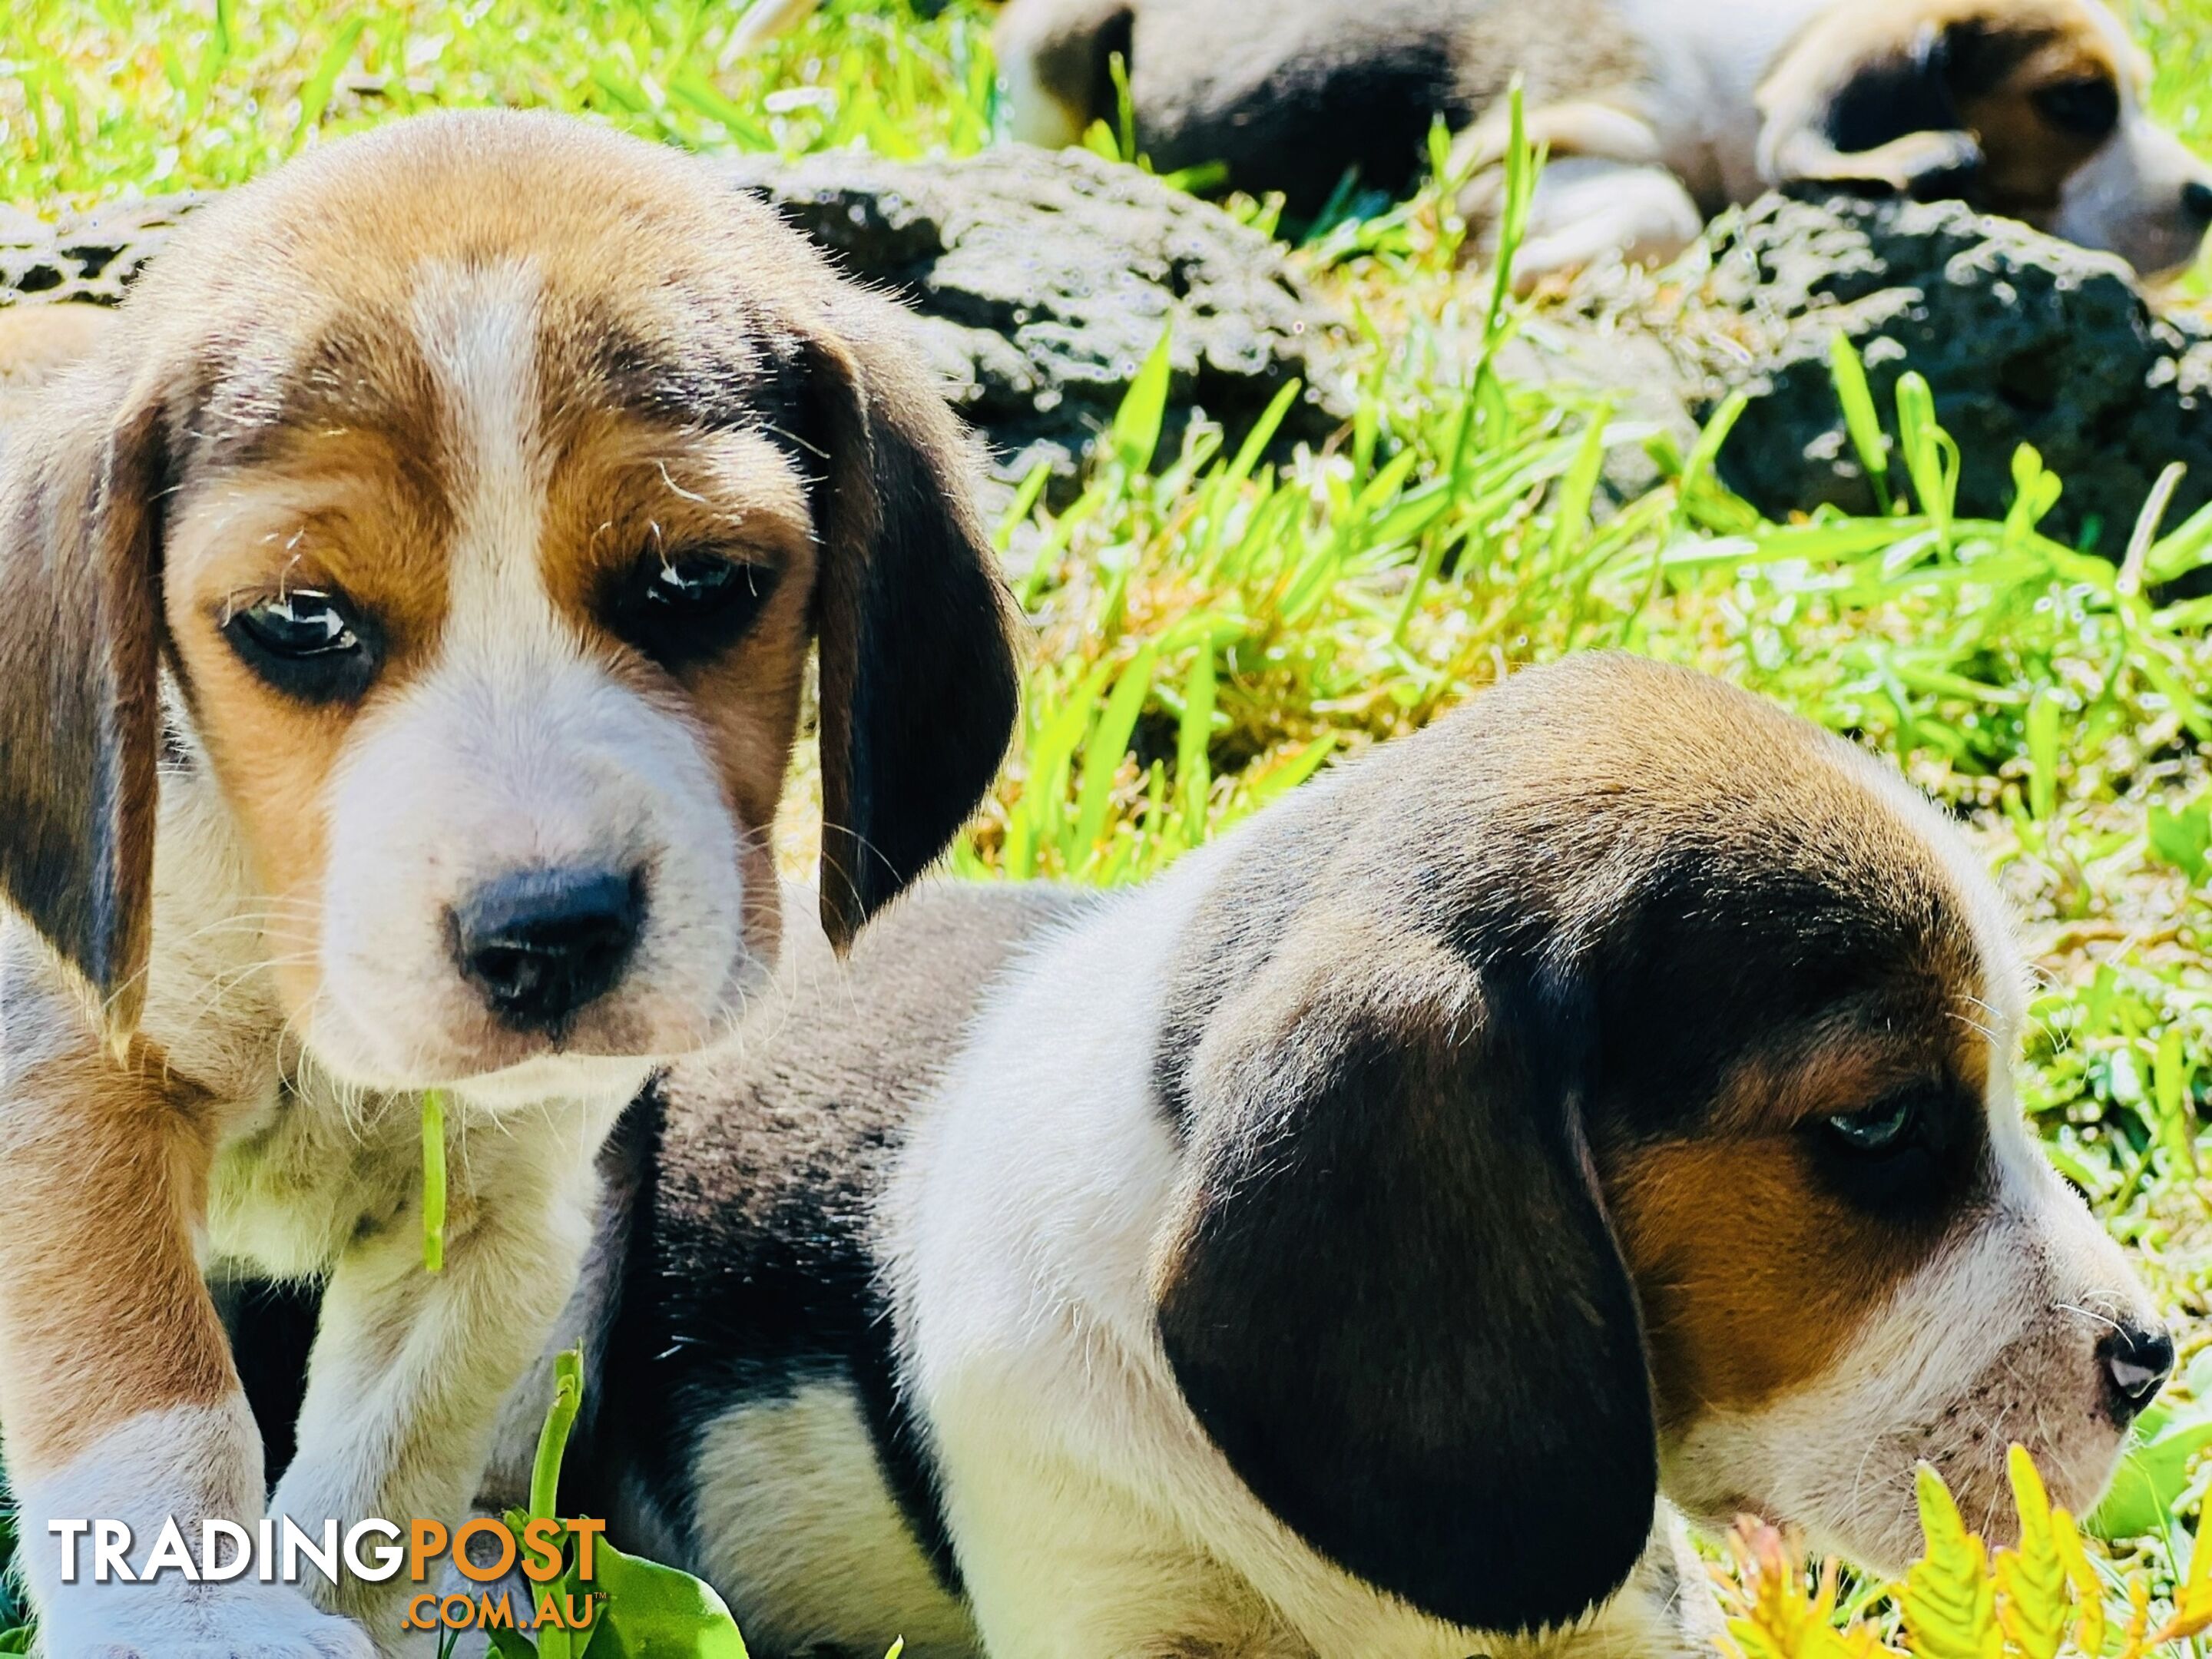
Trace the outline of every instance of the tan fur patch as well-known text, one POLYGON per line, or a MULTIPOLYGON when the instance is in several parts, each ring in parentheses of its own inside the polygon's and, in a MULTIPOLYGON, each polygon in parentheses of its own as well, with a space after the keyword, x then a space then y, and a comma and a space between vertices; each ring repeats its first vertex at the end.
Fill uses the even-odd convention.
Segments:
POLYGON ((0 1232, 0 1273, 9 1287, 0 1332, 0 1410, 9 1464, 33 1479, 68 1462, 120 1423, 144 1411, 220 1401, 237 1389, 226 1340, 195 1261, 191 1231, 203 1212, 212 1146, 190 1088, 164 1080, 160 1056, 140 1041, 120 1067, 88 1040, 16 1079, 0 1130, 0 1206, 12 1219, 0 1232))
MULTIPOLYGON (((1696 1139, 1612 1151, 1601 1175, 1620 1238, 1643 1301, 1660 1423, 1675 1430, 1711 1407, 1752 1408, 1814 1379, 1834 1363, 1905 1275, 1927 1258, 1933 1239, 1855 1208, 1813 1179, 1803 1131, 1817 1118, 1859 1111, 1916 1077, 1950 1076, 1978 1099, 1987 1085, 1988 1047, 1938 1008, 1899 1026, 1914 1037, 1897 1045, 1846 1037, 1812 1056, 1739 1066, 1717 1102, 1707 1132, 1696 1139)), ((1957 1001, 1962 1009, 1978 998, 1981 988, 1967 980, 1957 1001)))
POLYGON ((1661 1423, 1675 1427, 1709 1407, 1751 1407, 1816 1376, 1830 1365, 1915 1258, 1897 1234, 1816 1190, 1796 1165, 1796 1150, 1786 1135, 1676 1142, 1643 1152, 1607 1182, 1624 1248, 1642 1297, 1661 1423))
POLYGON ((307 704, 270 688, 235 653, 222 629, 236 611, 287 592, 313 588, 340 592, 377 619, 387 658, 375 695, 402 684, 433 653, 444 611, 449 514, 429 453, 413 436, 434 413, 426 404, 404 398, 375 419, 367 400, 350 424, 281 429, 269 445, 273 453, 222 489, 204 493, 173 529, 165 588, 169 633, 210 760, 237 814, 268 905, 270 954, 292 1007, 303 1007, 313 994, 326 824, 320 802, 357 710, 345 704, 307 704))
POLYGON ((1990 208, 2030 222, 2055 211, 2068 178, 2106 143, 2107 135, 2069 131, 2053 124, 2036 106, 2033 95, 2041 89, 2075 82, 2100 82, 2118 91, 2121 71, 2106 42, 2083 27, 2063 29, 2036 46, 1990 91, 1961 100, 1962 124, 1981 143, 1985 158, 1980 188, 1990 208))
POLYGON ((781 929, 771 834, 797 725, 810 638, 817 555, 803 483, 782 450, 757 433, 676 433, 606 414, 579 426, 556 468, 544 558, 547 582, 556 603, 617 676, 649 697, 684 710, 709 732, 730 808, 741 830, 746 945, 764 957, 773 954, 781 929), (713 661, 670 674, 607 632, 598 616, 604 583, 626 575, 643 559, 707 549, 752 565, 773 590, 738 647, 713 661))
POLYGON ((66 368, 90 355, 116 319, 112 308, 80 303, 41 304, 18 302, 0 309, 0 428, 27 411, 32 393, 66 368))

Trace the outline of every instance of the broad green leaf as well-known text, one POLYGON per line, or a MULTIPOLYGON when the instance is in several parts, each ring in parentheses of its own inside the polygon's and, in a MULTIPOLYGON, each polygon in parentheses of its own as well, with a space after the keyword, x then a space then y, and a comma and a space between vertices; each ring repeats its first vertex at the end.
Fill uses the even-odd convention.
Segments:
POLYGON ((2183 872, 2193 881, 2203 882, 2212 871, 2212 796, 2208 796, 2178 811, 2154 803, 2148 811, 2147 837, 2150 850, 2163 861, 2183 872))
POLYGON ((679 1571, 628 1555, 601 1540, 595 1548, 595 1573, 590 1587, 605 1595, 587 1650, 588 1659, 747 1659, 747 1650, 729 1608, 710 1585, 679 1571))
POLYGON ((2130 1443, 2106 1497, 2083 1523, 2084 1530, 2103 1540, 2118 1540, 2160 1534, 2172 1522, 2172 1506, 2188 1487, 2191 1466, 2197 1454, 2212 1444, 2212 1407, 2193 1403, 2182 1413, 2154 1406, 2136 1422, 2130 1443))

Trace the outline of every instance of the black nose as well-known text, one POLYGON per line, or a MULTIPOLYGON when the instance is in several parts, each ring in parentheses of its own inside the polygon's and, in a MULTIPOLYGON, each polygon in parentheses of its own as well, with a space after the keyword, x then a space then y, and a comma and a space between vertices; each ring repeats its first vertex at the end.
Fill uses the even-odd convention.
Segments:
POLYGON ((2168 1334, 2122 1324, 2106 1335, 2098 1345, 2097 1354, 2107 1379, 2107 1407, 2118 1425, 2125 1428, 2149 1404, 2172 1372, 2176 1358, 2174 1346, 2168 1334))
POLYGON ((2212 223, 2212 183, 2193 180, 2183 185, 2182 201, 2185 212, 2201 222, 2212 223))
POLYGON ((643 873, 588 869, 529 869, 496 878, 477 890, 452 914, 455 954, 464 976, 481 992, 495 1016, 511 1028, 558 1036, 578 1012, 614 987, 634 950, 645 908, 643 873))

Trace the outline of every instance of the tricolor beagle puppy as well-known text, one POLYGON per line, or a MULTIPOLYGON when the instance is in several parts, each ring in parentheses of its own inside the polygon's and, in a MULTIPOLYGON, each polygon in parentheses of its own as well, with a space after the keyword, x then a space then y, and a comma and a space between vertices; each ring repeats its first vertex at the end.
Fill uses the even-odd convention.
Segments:
POLYGON ((2189 264, 2212 222, 2212 172, 2143 112, 2148 64, 2100 0, 1283 0, 1267 6, 1226 6, 1212 0, 1011 0, 997 32, 1012 136, 1037 143, 1064 144, 1115 107, 1111 59, 1126 59, 1139 143, 1162 167, 1224 161, 1240 187, 1285 191, 1295 211, 1316 211, 1350 168, 1389 188, 1406 181, 1436 116, 1463 130, 1459 160, 1475 177, 1467 206, 1479 218, 1493 198, 1507 140, 1504 95, 1513 75, 1524 76, 1528 136, 1550 151, 1517 269, 1530 278, 1616 253, 1657 263, 1684 249, 1713 213, 1778 186, 1958 197, 2088 246, 2117 252, 2148 276, 2189 264))
POLYGON ((882 1652, 1018 1659, 1463 1659, 1587 1639, 1591 1653, 1709 1653, 1712 1613, 1679 1564, 1675 1511, 1712 1525, 1753 1510, 1886 1571, 1915 1553, 1914 1466, 1931 1461, 1975 1522, 2002 1528, 2007 1443, 2024 1443, 2063 1503, 2092 1502, 2173 1348, 2125 1261, 2023 1131, 2010 1081, 2025 975, 1999 898, 1948 822, 1866 753, 1718 683, 1635 659, 1595 655, 1520 675, 1429 730, 1342 769, 1134 891, 939 884, 912 894, 865 937, 833 990, 826 945, 794 948, 743 1053, 677 1066, 629 1178, 629 1262, 604 1358, 592 1463, 616 1529, 719 1583, 765 1659, 882 1652))
POLYGON ((793 740, 810 641, 818 639, 825 844, 821 923, 840 945, 943 847, 996 769, 1015 708, 1007 607, 970 504, 957 430, 887 307, 836 276, 799 237, 673 154, 554 118, 481 113, 431 118, 336 144, 196 215, 76 367, 43 386, 9 423, 0 489, 0 888, 15 913, 0 941, 0 1418, 46 1655, 185 1659, 397 1650, 400 1586, 348 1581, 318 1606, 282 1583, 94 1583, 88 1557, 67 1583, 49 1518, 116 1517, 134 1528, 142 1565, 164 1519, 290 1517, 456 1517, 477 1489, 501 1398, 542 1349, 588 1239, 602 1137, 659 1064, 723 1039, 768 985, 782 927, 769 839, 793 740), (325 1286, 296 1456, 274 1495, 204 1274, 312 1278, 325 1286), (423 1269, 419 1103, 434 1087, 447 1100, 453 1190, 443 1273, 423 1269))

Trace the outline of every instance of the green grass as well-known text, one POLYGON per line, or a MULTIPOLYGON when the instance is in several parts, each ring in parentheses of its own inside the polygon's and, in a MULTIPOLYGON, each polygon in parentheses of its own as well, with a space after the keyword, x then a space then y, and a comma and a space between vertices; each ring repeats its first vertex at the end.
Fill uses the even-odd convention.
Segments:
POLYGON ((2200 0, 2124 0, 2115 9, 2131 21, 2135 34, 2152 56, 2154 72, 2150 104, 2153 114, 2201 150, 2212 147, 2212 15, 2200 0))
POLYGON ((852 0, 751 58, 733 57, 728 38, 744 6, 725 0, 574 0, 538 4, 249 0, 15 0, 0 33, 0 198, 41 205, 240 183, 320 138, 428 108, 523 104, 591 115, 646 136, 696 147, 801 151, 857 144, 896 155, 978 149, 990 136, 991 82, 988 16, 970 3, 917 21, 902 0, 852 0))
MULTIPOLYGON (((2176 526, 2148 513, 2125 568, 2085 557, 2037 532, 2058 481, 2021 456, 2010 516, 1988 524, 1951 517, 1946 451, 1910 388, 1889 420, 1907 439, 1887 460, 1893 515, 1769 524, 1714 483, 1711 460, 1728 415, 1688 454, 1618 416, 1604 396, 1503 383, 1489 363, 1517 314, 1454 263, 1460 235, 1432 193, 1378 217, 1336 224, 1301 257, 1353 322, 1358 414, 1336 442, 1278 467, 1200 428, 1180 453, 1156 454, 1157 412, 1139 395, 1079 499, 1056 514, 1032 502, 1002 534, 1040 635, 1015 763, 954 862, 966 872, 1134 881, 1340 755, 1413 728, 1518 665, 1593 647, 1623 647, 1724 675, 1879 750, 1957 812, 2019 906, 2040 976, 2022 1086, 2026 1108, 2054 1156, 2142 1258, 2183 1321, 2185 1352, 2212 1347, 2212 1216, 2198 1183, 2212 1073, 2207 898, 2212 896, 2211 601, 2160 604, 2155 584, 2212 555, 2212 515, 2176 526), (1658 462, 1659 483, 1618 513, 1595 512, 1597 469, 1609 452, 1643 447, 1658 462)), ((991 131, 988 16, 970 0, 917 23, 891 0, 850 0, 757 58, 732 61, 725 46, 738 6, 607 0, 498 6, 19 0, 0 64, 0 195, 41 208, 238 181, 326 135, 434 105, 516 103, 558 106, 690 146, 966 152, 991 131)), ((2212 5, 2141 0, 2160 115, 2212 149, 2212 5)), ((2166 1546, 2130 1547, 2163 1575, 2166 1546)))

